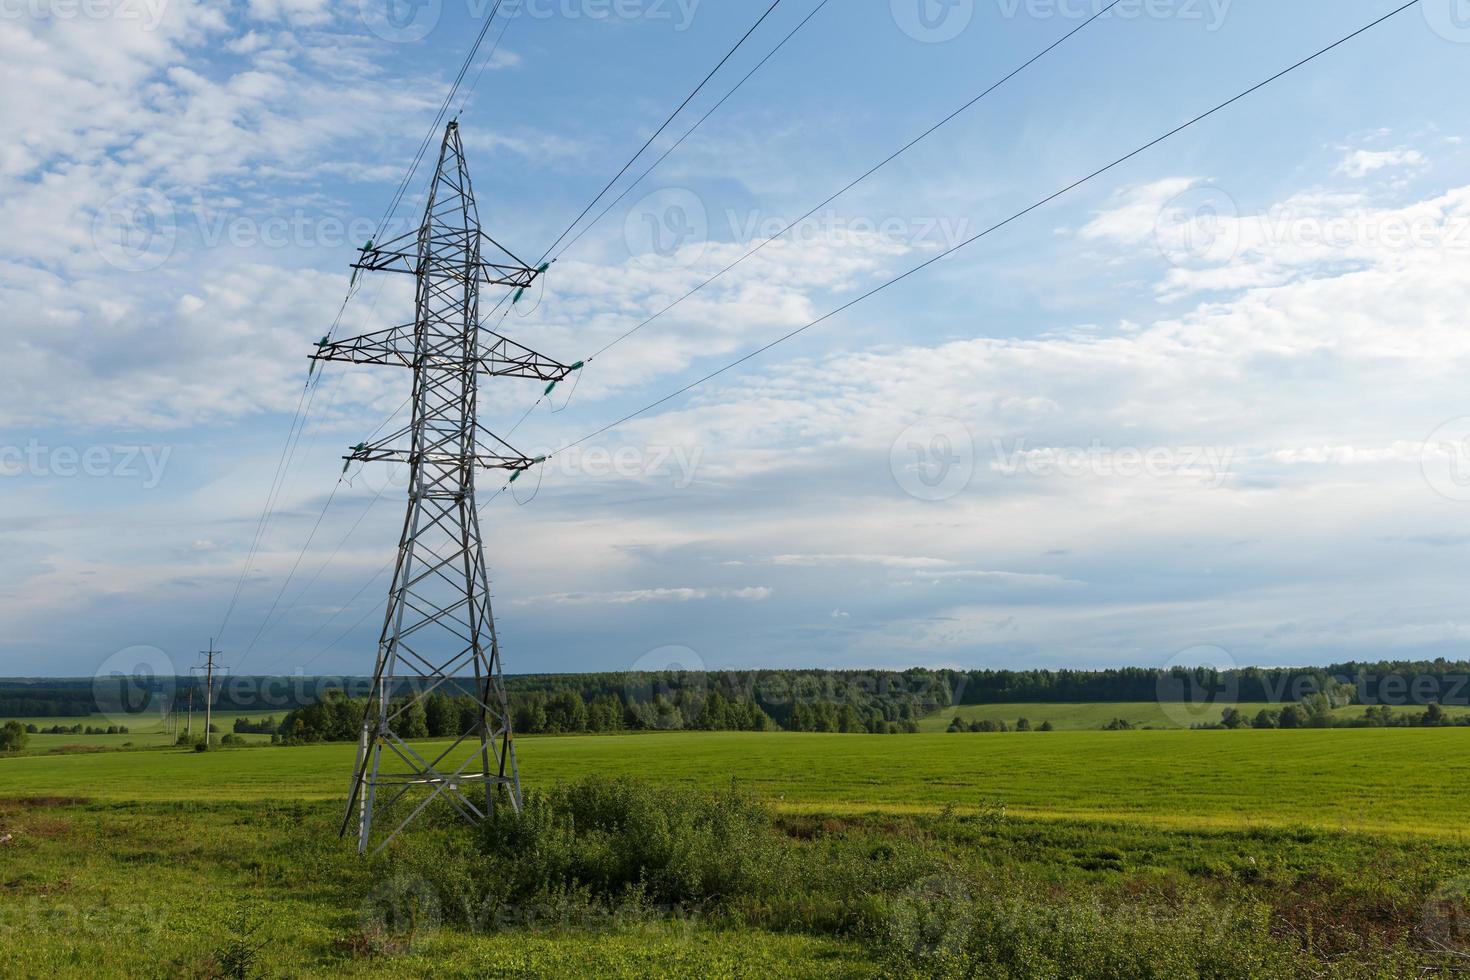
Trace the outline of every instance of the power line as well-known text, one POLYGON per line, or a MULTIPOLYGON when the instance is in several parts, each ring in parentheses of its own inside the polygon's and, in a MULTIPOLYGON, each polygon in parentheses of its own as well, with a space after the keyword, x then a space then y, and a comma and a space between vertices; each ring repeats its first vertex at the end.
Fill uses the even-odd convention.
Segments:
POLYGON ((312 527, 286 578, 282 584, 260 624, 240 658, 242 663, 252 650, 264 632, 292 580, 323 521, 342 484, 340 477, 334 485, 312 527))
POLYGON ((1002 78, 954 110, 884 159, 722 269, 597 351, 585 360, 590 362, 668 312, 738 266, 778 238, 782 237, 798 225, 889 164, 1030 67, 1075 35, 1109 12, 1123 0, 1114 0, 1002 78))
POLYGON ((802 326, 784 334, 710 373, 649 404, 570 443, 545 457, 549 459, 646 413, 758 356, 923 270, 952 254, 1000 230, 1081 186, 1127 162, 1189 128, 1209 118, 1415 6, 1421 1, 1411 0, 1399 7, 1184 123, 978 233, 960 242, 802 326))
MULTIPOLYGON (((1104 7, 1009 73, 951 112, 900 148, 733 262, 674 301, 584 359, 583 363, 588 364, 730 271, 753 255, 905 153, 923 140, 1027 69, 1072 37, 1106 14, 1122 0, 1113 0, 1104 7)), ((558 252, 555 261, 603 217, 692 133, 825 6, 827 0, 823 1, 687 132, 617 198, 558 252)), ((517 423, 517 428, 548 397, 549 392, 537 398, 517 423)), ((503 297, 491 315, 505 302, 503 297)), ((574 384, 580 384, 580 373, 574 384)))
MULTIPOLYGON (((756 30, 769 16, 781 2, 781 0, 775 0, 770 6, 756 21, 715 66, 694 88, 656 130, 607 183, 588 203, 577 216, 566 227, 557 237, 555 241, 542 253, 536 264, 543 264, 551 254, 566 237, 571 232, 602 198, 632 166, 637 160, 657 139, 672 122, 679 115, 718 72, 744 44, 756 30)), ((481 326, 498 312, 513 295, 513 291, 506 291, 481 322, 481 326)), ((588 229, 602 218, 602 213, 587 226, 588 229)), ((705 119, 701 119, 694 128, 698 127, 705 119)), ((769 59, 769 55, 760 64, 764 64, 769 59)), ((823 0, 818 9, 828 1, 823 0)), ((744 78, 736 87, 744 84, 744 78)), ((786 42, 783 40, 777 49, 786 42)), ((539 403, 539 399, 532 407, 539 403)), ((706 118, 711 113, 706 113, 706 118)), ((789 34, 785 40, 789 40, 789 34)), ((684 138, 690 135, 686 133, 684 138)), ((811 19, 809 14, 807 20, 811 19)), ((640 182, 643 177, 638 178, 640 182)), ((634 186, 639 182, 635 181, 634 186)), ((642 176, 647 176, 647 172, 642 176)), ((655 162, 654 166, 659 165, 655 162)), ((625 189, 624 194, 628 193, 625 189)), ((662 156, 659 162, 663 160, 662 156)), ((683 141, 682 137, 679 142, 683 141)), ((667 151, 664 156, 668 155, 667 151)))
POLYGON ((322 374, 315 374, 303 388, 290 427, 273 475, 271 484, 237 583, 216 635, 222 638, 237 604, 247 578, 266 535, 297 447, 322 374))
POLYGON ((480 66, 469 88, 462 99, 458 113, 463 114, 468 101, 477 87, 482 76, 491 63, 510 25, 515 19, 513 14, 505 19, 493 45, 480 66))
POLYGON ((553 261, 557 259, 574 245, 614 207, 621 201, 707 120, 774 56, 828 4, 829 0, 822 0, 797 25, 690 128, 635 180, 631 183, 590 222, 586 225, 569 241, 562 246, 553 261))
MULTIPOLYGON (((382 497, 388 487, 386 480, 379 488, 357 519, 338 543, 332 552, 287 606, 267 628, 266 624, 270 618, 270 612, 241 657, 241 664, 262 636, 279 626, 310 590, 362 524, 367 515, 382 497)), ((342 482, 340 478, 320 513, 311 533, 306 540, 276 599, 277 603, 294 577, 296 571, 310 546, 313 537, 342 482)), ((399 415, 411 400, 411 395, 367 437, 366 441, 371 441, 399 415)), ((279 657, 271 666, 283 659, 279 657)))
MULTIPOLYGON (((478 52, 504 0, 496 0, 479 32, 416 153, 373 236, 373 241, 378 241, 391 221, 407 188, 434 138, 478 52)), ((502 28, 501 37, 505 34, 502 28)))
POLYGON ((616 183, 688 105, 714 76, 735 54, 783 0, 774 0, 766 10, 704 78, 695 87, 640 148, 576 217, 543 254, 538 263, 546 258, 591 210, 596 204, 616 183))

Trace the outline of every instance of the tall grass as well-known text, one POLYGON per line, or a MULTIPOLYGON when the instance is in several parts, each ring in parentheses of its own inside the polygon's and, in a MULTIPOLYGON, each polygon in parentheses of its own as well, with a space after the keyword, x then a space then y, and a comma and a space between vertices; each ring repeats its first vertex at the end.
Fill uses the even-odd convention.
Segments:
MULTIPOLYGON (((1037 840, 1035 827, 1010 827, 1001 807, 924 819, 779 817, 758 799, 733 789, 714 793, 595 777, 529 795, 520 814, 503 807, 474 835, 452 831, 422 836, 399 852, 400 867, 434 868, 433 885, 452 925, 468 930, 624 928, 659 921, 696 921, 703 927, 795 933, 860 942, 888 975, 936 977, 1260 978, 1309 976, 1418 976, 1437 965, 1398 922, 1377 921, 1371 913, 1342 922, 1318 921, 1315 936, 1303 932, 1291 909, 1301 893, 1202 869, 1198 875, 1167 867, 1124 873, 1136 855, 1101 846, 1102 838, 1037 840), (1046 862, 1069 850, 1065 872, 1046 862)), ((1326 909, 1365 887, 1346 878, 1317 898, 1326 909)))

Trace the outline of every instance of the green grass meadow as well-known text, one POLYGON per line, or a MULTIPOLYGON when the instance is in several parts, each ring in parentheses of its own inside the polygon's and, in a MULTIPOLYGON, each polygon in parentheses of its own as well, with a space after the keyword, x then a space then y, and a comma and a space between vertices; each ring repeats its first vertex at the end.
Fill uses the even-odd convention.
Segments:
MULTIPOLYGON (((1413 729, 1076 732, 879 736, 791 733, 678 732, 613 736, 522 737, 516 743, 527 786, 599 773, 718 789, 734 781, 790 811, 839 813, 920 811, 1001 803, 1018 816, 1118 819, 1175 827, 1310 827, 1455 836, 1466 830, 1463 787, 1470 776, 1470 728, 1413 729)), ((0 760, 0 797, 60 795, 119 803, 338 799, 344 791, 355 747, 349 744, 233 749, 212 754, 170 751, 99 753, 60 757, 30 755, 0 760)), ((425 752, 447 743, 425 742, 425 752)))
MULTIPOLYGON (((60 734, 31 734, 27 752, 60 752, 143 747, 150 748, 172 746, 174 742, 172 717, 166 722, 157 715, 135 716, 122 723, 130 730, 126 733, 106 734, 68 733, 60 734)), ((58 726, 108 727, 119 723, 117 718, 101 714, 77 717, 31 717, 0 718, 0 722, 14 720, 43 729, 58 726)), ((286 712, 230 711, 215 711, 211 721, 223 734, 232 732, 235 720, 239 718, 256 721, 272 716, 279 719, 286 712)), ((268 735, 243 734, 242 738, 251 742, 265 743, 271 741, 268 735)), ((194 721, 194 732, 198 734, 204 731, 204 715, 202 711, 197 712, 194 721)), ((179 729, 182 733, 186 727, 181 720, 179 729)))
MULTIPOLYGON (((1127 720, 1137 728, 1154 730, 1189 729, 1193 724, 1218 722, 1225 707, 1234 707, 1252 717, 1263 708, 1280 706, 1256 703, 1216 704, 1196 708, 1183 704, 1165 704, 1150 702, 1068 703, 1004 703, 977 705, 963 705, 931 714, 920 721, 920 729, 925 732, 944 732, 956 715, 966 723, 983 720, 1004 722, 1014 727, 1019 718, 1025 717, 1034 728, 1049 720, 1057 731, 1099 731, 1115 719, 1127 720)), ((1338 707, 1331 711, 1335 719, 1345 721, 1361 717, 1366 709, 1360 705, 1338 707)), ((1452 718, 1470 714, 1470 707, 1446 707, 1444 712, 1452 718)), ((1423 713, 1421 708, 1398 708, 1397 712, 1408 715, 1423 713)))
MULTIPOLYGON (((1180 923, 1257 913, 1315 937, 1310 970, 1203 973, 1161 961, 1159 976, 1423 976, 1426 962, 1406 954, 1399 974, 1394 944, 1415 942, 1427 896, 1470 874, 1464 787, 1470 774, 1470 728, 1261 731, 1155 731, 884 735, 694 732, 517 739, 523 781, 531 790, 598 774, 718 791, 736 785, 767 800, 798 846, 882 859, 890 843, 967 868, 967 877, 1005 894, 1053 896, 1072 918, 1047 925, 1048 905, 1032 903, 1018 947, 1075 929, 1122 929, 1110 909, 1144 907, 1166 917, 1147 941, 1175 943, 1180 923), (1374 936, 1371 956, 1352 945, 1363 935, 1374 936)), ((910 969, 842 928, 759 928, 722 921, 569 922, 488 932, 429 928, 402 949, 366 953, 354 939, 382 866, 363 862, 335 833, 355 746, 338 744, 294 747, 260 746, 201 753, 171 749, 0 757, 0 936, 0 976, 225 976, 221 959, 242 934, 258 945, 256 976, 579 976, 798 977, 889 976, 910 969)), ((827 921, 815 911, 750 911, 751 921, 827 921)), ((1058 976, 1054 966, 1022 966, 1007 976, 1058 976)), ((925 946, 921 975, 962 975, 934 965, 925 946)), ((1136 966, 1097 974, 1127 977, 1136 966)))

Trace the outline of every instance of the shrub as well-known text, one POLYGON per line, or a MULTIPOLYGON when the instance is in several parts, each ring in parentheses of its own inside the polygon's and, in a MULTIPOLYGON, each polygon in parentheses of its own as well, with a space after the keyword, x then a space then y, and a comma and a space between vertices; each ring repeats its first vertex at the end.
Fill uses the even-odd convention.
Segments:
POLYGON ((528 795, 520 813, 501 806, 483 826, 480 840, 483 851, 502 868, 510 883, 512 899, 531 899, 541 892, 583 890, 600 901, 619 900, 636 889, 651 902, 672 906, 700 903, 719 897, 758 891, 761 881, 778 862, 780 840, 772 831, 772 816, 761 803, 735 790, 711 796, 675 788, 653 787, 629 779, 592 779, 528 795))
POLYGON ((24 725, 16 721, 7 721, 0 728, 0 752, 17 752, 23 750, 29 742, 29 735, 24 725))

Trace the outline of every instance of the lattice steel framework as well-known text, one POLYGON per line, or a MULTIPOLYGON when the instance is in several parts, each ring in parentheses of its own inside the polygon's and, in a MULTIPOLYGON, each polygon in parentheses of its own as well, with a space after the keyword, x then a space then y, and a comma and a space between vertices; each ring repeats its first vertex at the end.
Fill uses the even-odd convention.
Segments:
POLYGON ((354 270, 404 273, 416 277, 415 322, 358 337, 319 343, 314 360, 410 367, 413 371, 412 416, 408 426, 372 443, 355 446, 348 462, 397 461, 408 465, 408 503, 342 830, 344 837, 355 820, 360 853, 387 843, 436 799, 444 799, 473 824, 501 801, 519 809, 521 798, 511 720, 490 601, 489 582, 475 500, 475 469, 525 470, 534 463, 478 423, 476 398, 480 376, 529 378, 549 382, 564 379, 570 368, 479 326, 478 302, 481 285, 519 289, 531 285, 539 274, 482 232, 456 121, 447 124, 421 227, 386 244, 365 246, 354 270), (404 738, 405 716, 432 693, 459 678, 471 679, 479 720, 446 749, 428 760, 404 738))

